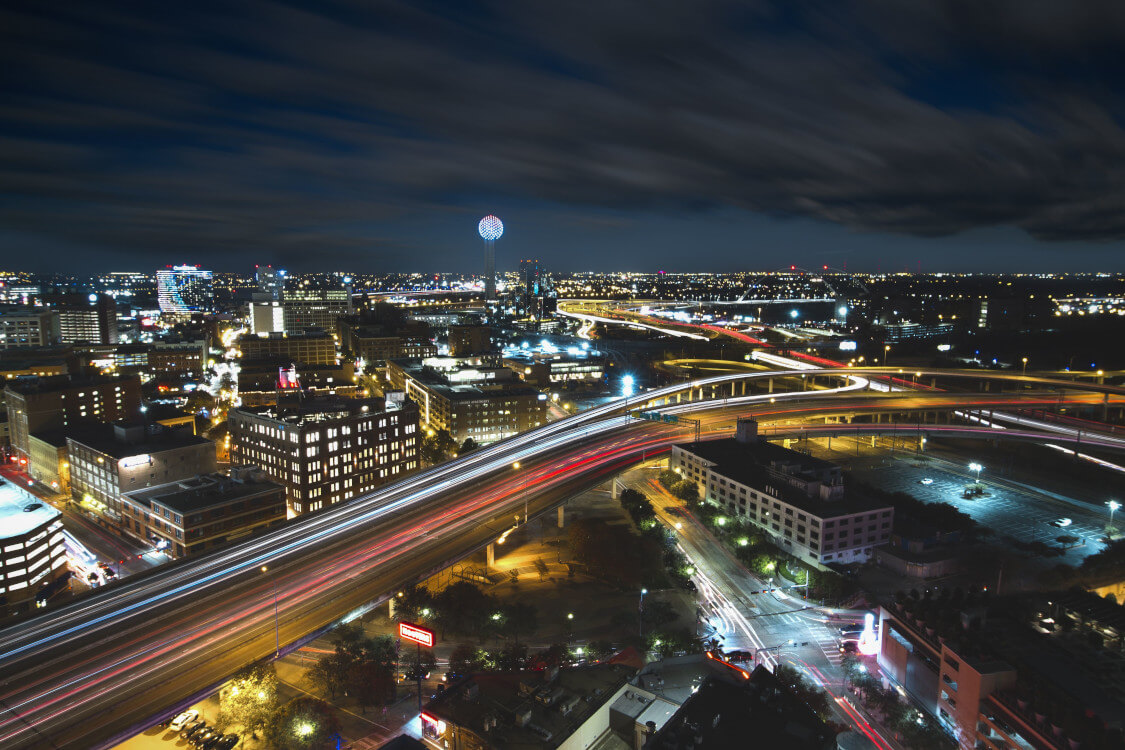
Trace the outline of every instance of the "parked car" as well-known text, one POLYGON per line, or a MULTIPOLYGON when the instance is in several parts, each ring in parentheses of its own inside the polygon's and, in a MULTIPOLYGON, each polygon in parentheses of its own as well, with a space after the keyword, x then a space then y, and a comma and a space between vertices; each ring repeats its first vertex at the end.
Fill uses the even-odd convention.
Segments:
POLYGON ((172 731, 179 732, 188 724, 197 720, 199 716, 199 711, 195 709, 188 709, 176 716, 168 726, 172 731))
POLYGON ((222 734, 211 727, 207 727, 200 731, 189 739, 189 743, 196 748, 207 748, 211 741, 221 738, 222 734))
POLYGON ((1073 523, 1071 518, 1063 517, 1050 522, 1050 526, 1051 525, 1058 528, 1065 528, 1070 526, 1073 523))
POLYGON ((190 742, 193 738, 207 729, 206 721, 200 720, 186 727, 181 734, 181 736, 190 742))
POLYGON ((227 734, 220 738, 217 743, 214 743, 213 750, 231 750, 239 743, 240 739, 238 735, 232 734, 227 734))

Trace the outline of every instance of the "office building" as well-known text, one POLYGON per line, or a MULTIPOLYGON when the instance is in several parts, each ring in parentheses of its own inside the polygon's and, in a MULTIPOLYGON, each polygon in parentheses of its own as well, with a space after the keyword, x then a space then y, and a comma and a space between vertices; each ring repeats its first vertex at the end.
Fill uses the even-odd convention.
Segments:
POLYGON ((47 308, 39 308, 16 307, 0 311, 0 350, 27 347, 44 347, 59 343, 61 334, 58 312, 47 308))
POLYGON ((919 597, 902 596, 879 610, 879 664, 885 676, 936 717, 962 748, 1068 750, 1078 747, 1119 747, 1125 708, 1125 671, 1122 667, 1122 633, 1125 629, 1121 606, 1082 590, 992 600, 986 594, 957 591, 919 597))
POLYGON ((372 490, 418 467, 418 411, 412 408, 386 410, 382 399, 307 398, 294 395, 279 400, 277 406, 231 409, 228 414, 232 463, 257 466, 285 488, 291 515, 312 512, 372 490))
POLYGON ((71 496, 87 515, 105 526, 131 530, 123 526, 122 495, 126 492, 176 481, 199 474, 213 473, 216 469, 215 444, 184 429, 173 430, 156 425, 118 423, 113 425, 92 425, 73 428, 67 432, 67 452, 69 457, 71 496))
POLYGON ((286 520, 285 489, 256 467, 232 467, 230 476, 215 473, 203 474, 147 488, 128 491, 123 494, 123 525, 133 536, 143 539, 176 558, 197 554, 249 535, 259 530, 275 527, 286 520))
MULTIPOLYGON (((367 362, 380 362, 392 359, 429 357, 438 355, 437 345, 427 338, 420 335, 409 335, 397 332, 389 332, 386 327, 378 323, 366 323, 357 318, 339 319, 337 326, 341 347, 354 357, 362 359, 367 362)), ((427 328, 423 325, 414 324, 414 328, 427 328)))
POLYGON ((255 266, 255 274, 258 290, 259 299, 265 301, 276 301, 281 299, 285 286, 286 271, 282 269, 275 269, 270 265, 264 266, 255 266))
POLYGON ((100 377, 84 378, 59 376, 8 383, 4 395, 9 421, 11 445, 19 458, 30 459, 30 434, 59 430, 68 430, 78 423, 89 421, 108 423, 135 419, 140 415, 141 385, 138 377, 100 377))
POLYGON ((0 599, 6 606, 0 610, 0 615, 28 609, 43 589, 61 580, 67 574, 67 559, 63 541, 63 520, 59 511, 4 479, 0 479, 0 551, 0 599))
POLYGON ((354 365, 347 361, 337 365, 299 366, 249 362, 243 365, 238 374, 238 391, 243 407, 275 405, 279 398, 290 394, 298 388, 304 396, 337 396, 349 398, 367 395, 357 382, 354 365))
POLYGON ((28 439, 29 453, 26 468, 27 474, 37 481, 60 494, 70 495, 68 446, 65 433, 59 429, 45 432, 32 433, 28 439))
POLYGON ((778 546, 801 560, 822 568, 828 564, 862 563, 873 559, 874 548, 889 541, 893 523, 893 508, 846 491, 840 466, 768 442, 757 436, 757 423, 753 420, 739 420, 735 438, 674 445, 669 466, 698 485, 705 500, 771 536, 778 546))
POLYGON ((58 313, 60 338, 61 343, 116 344, 118 340, 116 303, 113 297, 106 294, 59 294, 44 296, 44 303, 58 313))
POLYGON ((204 339, 174 343, 159 342, 153 345, 147 356, 148 371, 156 378, 202 379, 205 375, 208 359, 208 341, 204 339))
POLYGON ((243 362, 252 362, 265 361, 289 364, 324 366, 335 365, 337 361, 335 340, 329 333, 318 329, 310 329, 300 333, 275 333, 264 336, 245 335, 239 338, 237 346, 243 362))
POLYGON ((157 295, 161 312, 168 314, 187 314, 197 312, 213 312, 214 306, 213 272, 191 265, 170 266, 157 271, 157 295))
POLYGON ((472 356, 495 351, 495 347, 492 340, 492 331, 490 326, 460 325, 451 325, 448 329, 448 338, 450 355, 456 357, 472 356))
POLYGON ((494 442, 526 431, 546 423, 547 397, 534 388, 527 386, 508 367, 494 366, 479 358, 434 357, 426 359, 393 360, 388 362, 387 375, 393 390, 401 391, 419 407, 422 429, 445 430, 459 443, 471 438, 478 444, 494 442))
POLYGON ((260 336, 285 332, 284 308, 282 303, 278 301, 256 301, 249 304, 248 320, 251 334, 260 336))

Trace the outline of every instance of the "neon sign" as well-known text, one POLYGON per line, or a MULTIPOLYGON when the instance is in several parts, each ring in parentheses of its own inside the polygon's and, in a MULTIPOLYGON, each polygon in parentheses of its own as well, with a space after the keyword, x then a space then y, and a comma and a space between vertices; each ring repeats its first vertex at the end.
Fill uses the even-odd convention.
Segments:
POLYGON ((399 622, 399 634, 403 639, 411 641, 427 647, 433 647, 435 640, 435 634, 432 630, 406 622, 399 622))

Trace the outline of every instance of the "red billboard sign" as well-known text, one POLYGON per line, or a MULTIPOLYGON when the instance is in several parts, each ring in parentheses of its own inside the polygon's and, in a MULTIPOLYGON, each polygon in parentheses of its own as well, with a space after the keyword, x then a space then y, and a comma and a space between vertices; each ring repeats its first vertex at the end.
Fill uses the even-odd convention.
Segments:
POLYGON ((435 642, 435 635, 434 631, 428 629, 417 625, 405 622, 399 622, 399 634, 403 639, 411 641, 427 647, 433 647, 435 642))

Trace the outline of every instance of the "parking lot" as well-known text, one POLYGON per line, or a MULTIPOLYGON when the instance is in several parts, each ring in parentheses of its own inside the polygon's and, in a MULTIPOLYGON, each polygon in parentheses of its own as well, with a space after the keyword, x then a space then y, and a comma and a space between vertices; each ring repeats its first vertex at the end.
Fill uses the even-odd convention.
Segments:
POLYGON ((866 461, 852 466, 856 478, 890 491, 903 491, 925 502, 945 502, 954 506, 994 532, 998 538, 1010 537, 1025 543, 1039 542, 1059 547, 1058 536, 1071 536, 1079 538, 1060 560, 1073 564, 1102 549, 1105 526, 1108 519, 1105 511, 1095 508, 1079 499, 1020 485, 1016 480, 990 478, 986 467, 979 476, 985 494, 968 498, 963 495, 966 487, 975 483, 974 473, 944 458, 901 453, 882 457, 883 461, 866 461), (1055 526, 1051 523, 1066 518, 1072 520, 1068 526, 1055 526), (923 483, 923 479, 933 479, 932 483, 923 483))

